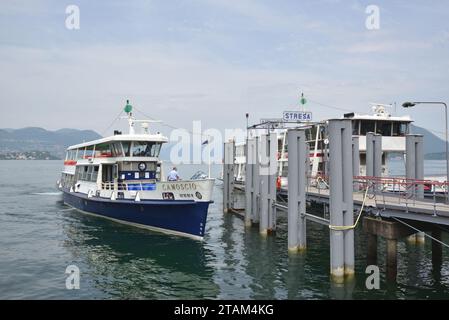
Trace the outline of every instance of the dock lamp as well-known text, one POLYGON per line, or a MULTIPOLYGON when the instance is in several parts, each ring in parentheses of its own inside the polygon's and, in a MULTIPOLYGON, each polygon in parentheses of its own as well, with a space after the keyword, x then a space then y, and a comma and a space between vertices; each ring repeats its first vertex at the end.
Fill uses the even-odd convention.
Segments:
MULTIPOLYGON (((448 125, 447 108, 447 104, 444 102, 438 102, 432 101, 434 102, 405 102, 401 105, 405 108, 409 108, 413 107, 418 104, 428 104, 433 105, 437 104, 439 105, 443 105, 445 109, 445 137, 446 169, 446 182, 449 183, 449 158, 448 137, 448 125)), ((449 186, 447 184, 446 187, 446 202, 449 202, 449 189, 448 191, 449 186)))

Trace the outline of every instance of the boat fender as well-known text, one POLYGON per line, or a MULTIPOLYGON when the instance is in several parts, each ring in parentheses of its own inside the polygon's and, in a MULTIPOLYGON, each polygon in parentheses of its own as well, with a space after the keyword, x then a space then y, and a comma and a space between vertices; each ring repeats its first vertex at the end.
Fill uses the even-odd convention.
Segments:
POLYGON ((135 198, 135 202, 136 201, 140 202, 141 201, 140 197, 140 193, 137 193, 135 198))
POLYGON ((281 178, 279 175, 276 180, 276 186, 277 190, 280 190, 281 188, 281 178))
POLYGON ((110 199, 114 201, 115 199, 116 201, 116 196, 114 190, 111 195, 111 198, 110 199))

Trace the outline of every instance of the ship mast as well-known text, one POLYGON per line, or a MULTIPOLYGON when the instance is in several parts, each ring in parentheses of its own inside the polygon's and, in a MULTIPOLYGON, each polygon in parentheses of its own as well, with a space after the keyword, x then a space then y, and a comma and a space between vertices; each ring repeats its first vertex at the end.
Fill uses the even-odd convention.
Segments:
POLYGON ((132 111, 133 108, 131 104, 130 106, 129 100, 126 100, 126 105, 124 109, 124 110, 127 115, 128 122, 129 126, 129 134, 131 135, 135 135, 135 129, 134 127, 135 123, 142 123, 142 127, 144 135, 145 134, 150 134, 149 129, 149 123, 159 123, 162 121, 158 120, 137 120, 133 118, 132 111))

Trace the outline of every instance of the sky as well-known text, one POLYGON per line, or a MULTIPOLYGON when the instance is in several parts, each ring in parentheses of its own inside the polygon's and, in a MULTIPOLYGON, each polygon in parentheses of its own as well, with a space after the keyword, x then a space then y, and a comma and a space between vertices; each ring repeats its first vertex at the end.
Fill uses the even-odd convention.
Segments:
MULTIPOLYGON (((114 128, 125 128, 124 121, 113 123, 128 98, 138 110, 171 126, 191 129, 193 120, 202 120, 202 129, 215 128, 220 130, 246 126, 245 113, 250 113, 250 122, 255 123, 261 118, 280 118, 284 110, 299 110, 299 97, 303 91, 308 101, 306 108, 313 113, 314 121, 340 116, 347 110, 363 113, 371 113, 370 103, 397 103, 390 111, 396 115, 411 115, 416 124, 432 130, 440 135, 444 130, 444 111, 442 107, 421 105, 405 111, 400 105, 405 101, 449 101, 449 2, 444 0, 391 0, 387 1, 331 0, 213 0, 119 1, 5 0, 0 2, 0 84, 1 111, 0 128, 14 128, 37 126, 52 130, 63 128, 93 129, 101 134, 111 134, 114 128), (80 12, 80 28, 71 30, 66 27, 68 5, 77 5, 80 12), (371 30, 366 27, 368 4, 379 7, 379 29, 371 30)), ((161 126, 163 132, 169 128, 161 126)))

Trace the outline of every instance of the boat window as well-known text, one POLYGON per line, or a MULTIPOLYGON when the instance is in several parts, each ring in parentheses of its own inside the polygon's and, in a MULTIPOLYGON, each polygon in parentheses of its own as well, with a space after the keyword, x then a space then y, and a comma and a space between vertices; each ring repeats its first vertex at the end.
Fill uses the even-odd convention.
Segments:
POLYGON ((306 140, 310 141, 313 140, 313 142, 316 138, 317 128, 315 125, 314 127, 312 127, 308 129, 306 129, 306 140))
POLYGON ((353 120, 352 123, 352 135, 357 135, 355 136, 359 135, 359 125, 360 121, 358 120, 353 120))
POLYGON ((161 147, 161 143, 154 143, 151 147, 151 156, 154 157, 158 157, 160 152, 161 147))
POLYGON ((81 148, 83 149, 79 149, 77 150, 77 154, 76 158, 78 159, 82 159, 84 155, 85 149, 86 148, 81 148))
POLYGON ((161 143, 149 142, 145 142, 135 141, 133 144, 131 152, 133 157, 158 157, 159 155, 160 150, 161 146, 161 143))
POLYGON ((361 122, 360 135, 366 135, 366 133, 370 132, 374 132, 375 128, 375 122, 371 120, 362 120, 361 122))
POLYGON ((407 127, 408 125, 407 123, 395 122, 393 124, 393 136, 402 136, 406 135, 407 131, 407 127))
POLYGON ((130 156, 130 152, 131 142, 127 141, 123 141, 122 144, 123 150, 125 154, 126 157, 129 157, 130 156))
POLYGON ((116 142, 111 145, 112 146, 112 150, 113 156, 118 157, 122 157, 124 156, 122 146, 120 142, 116 142))
POLYGON ((109 143, 105 143, 97 145, 96 144, 95 153, 95 157, 111 157, 113 156, 111 146, 109 143))
POLYGON ((376 129, 376 133, 380 134, 383 136, 391 136, 391 122, 385 121, 378 121, 377 124, 376 129))
POLYGON ((94 146, 89 146, 87 147, 86 148, 86 152, 85 150, 84 158, 86 159, 94 156, 94 146))

